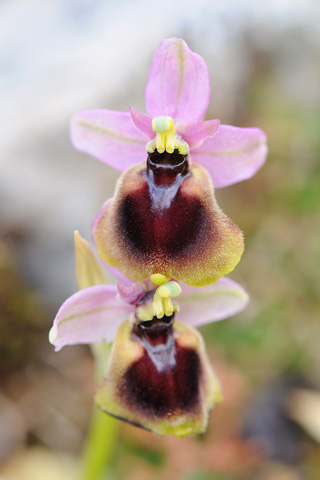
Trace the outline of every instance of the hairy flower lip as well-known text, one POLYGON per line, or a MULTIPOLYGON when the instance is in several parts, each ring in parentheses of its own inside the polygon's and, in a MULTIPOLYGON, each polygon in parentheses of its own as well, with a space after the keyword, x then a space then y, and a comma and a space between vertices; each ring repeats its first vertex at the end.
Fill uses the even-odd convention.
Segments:
POLYGON ((203 432, 207 425, 209 412, 221 399, 220 385, 210 365, 205 350, 204 342, 200 334, 191 327, 177 322, 164 328, 164 331, 137 331, 132 323, 128 321, 122 323, 118 330, 110 356, 107 371, 103 383, 98 389, 95 399, 99 408, 112 415, 151 431, 159 435, 171 434, 179 436, 203 432))
POLYGON ((240 260, 244 248, 242 232, 224 213, 218 206, 210 178, 206 169, 200 165, 193 163, 187 169, 175 172, 159 169, 159 175, 141 163, 125 171, 118 180, 114 196, 110 203, 105 205, 94 223, 92 234, 100 256, 106 262, 122 270, 126 276, 135 281, 143 281, 155 274, 160 273, 177 279, 187 284, 200 287, 211 284, 232 271, 240 260))

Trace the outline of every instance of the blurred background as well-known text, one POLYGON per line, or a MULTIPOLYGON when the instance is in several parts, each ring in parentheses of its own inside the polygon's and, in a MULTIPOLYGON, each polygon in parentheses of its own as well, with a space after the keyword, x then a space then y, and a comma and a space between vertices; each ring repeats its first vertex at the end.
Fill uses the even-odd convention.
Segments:
POLYGON ((209 66, 212 92, 206 119, 220 118, 223 124, 263 128, 268 135, 270 152, 266 165, 253 179, 216 192, 221 207, 245 233, 246 250, 242 260, 231 277, 246 287, 252 300, 247 310, 236 317, 202 328, 212 363, 222 383, 225 401, 212 412, 208 432, 199 438, 161 438, 127 425, 122 425, 107 480, 289 480, 320 479, 320 354, 319 350, 320 182, 320 4, 317 0, 237 1, 197 0, 151 2, 146 0, 1 0, 0 5, 0 325, 0 475, 6 480, 76 480, 77 462, 85 438, 95 390, 92 359, 87 346, 67 347, 55 354, 46 337, 60 303, 77 290, 74 275, 73 231, 77 229, 89 240, 92 221, 106 198, 111 197, 119 172, 72 148, 67 125, 73 112, 100 107, 126 111, 130 105, 144 112, 144 90, 153 54, 162 39, 173 36, 183 37, 191 49, 203 56, 209 66))

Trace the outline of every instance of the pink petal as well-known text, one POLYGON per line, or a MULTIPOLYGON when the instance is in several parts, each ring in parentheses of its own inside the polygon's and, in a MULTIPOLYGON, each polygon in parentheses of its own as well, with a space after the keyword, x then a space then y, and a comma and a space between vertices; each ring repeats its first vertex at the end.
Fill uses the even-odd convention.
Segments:
POLYGON ((183 284, 179 282, 182 288, 182 293, 177 299, 180 309, 177 315, 177 319, 181 322, 194 326, 198 326, 232 316, 241 311, 247 306, 248 300, 248 295, 244 289, 237 283, 225 277, 213 284, 205 287, 194 287, 183 284))
POLYGON ((159 46, 154 56, 149 76, 145 94, 147 111, 153 117, 164 115, 170 115, 176 122, 180 120, 189 121, 196 121, 201 120, 207 108, 209 102, 210 90, 209 74, 205 61, 197 54, 191 51, 187 45, 182 39, 176 38, 172 38, 163 41, 159 46))
POLYGON ((118 294, 123 301, 130 304, 137 305, 140 300, 145 293, 147 288, 145 283, 141 282, 134 282, 129 286, 127 286, 120 281, 121 282, 118 282, 116 287, 117 289, 118 294))
POLYGON ((220 125, 220 120, 216 119, 202 122, 179 122, 176 126, 177 131, 188 144, 190 148, 196 147, 202 144, 204 140, 208 138, 213 137, 218 130, 220 125))
POLYGON ((70 129, 71 127, 71 139, 75 148, 94 156, 103 162, 119 170, 124 170, 139 162, 143 161, 146 157, 145 146, 148 139, 134 126, 129 113, 109 110, 98 109, 78 113, 71 118, 70 129))
POLYGON ((214 187, 219 188, 224 187, 251 178, 261 167, 264 163, 268 152, 266 134, 261 130, 257 128, 241 128, 225 125, 221 125, 215 136, 206 140, 198 147, 192 151, 192 160, 197 163, 202 164, 208 171, 211 175, 214 187))
POLYGON ((86 288, 77 292, 65 301, 58 312, 49 335, 50 342, 54 345, 56 352, 66 345, 99 343, 103 341, 109 342, 113 340, 120 324, 129 317, 130 313, 134 312, 134 307, 117 300, 116 295, 117 291, 115 285, 99 285, 86 288))
POLYGON ((151 139, 155 138, 156 133, 153 131, 152 126, 152 118, 148 115, 139 112, 132 107, 129 108, 132 121, 138 130, 139 130, 144 134, 151 139))

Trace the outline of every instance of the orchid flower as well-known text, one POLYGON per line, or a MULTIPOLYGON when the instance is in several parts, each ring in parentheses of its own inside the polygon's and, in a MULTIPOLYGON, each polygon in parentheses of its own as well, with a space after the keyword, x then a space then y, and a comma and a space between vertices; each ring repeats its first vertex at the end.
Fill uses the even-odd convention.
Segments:
POLYGON ((116 269, 110 269, 120 279, 116 286, 109 284, 101 266, 87 242, 76 232, 75 236, 76 268, 77 279, 80 290, 64 302, 55 319, 49 337, 56 350, 60 350, 63 346, 76 344, 114 342, 106 370, 105 379, 96 396, 96 403, 101 409, 114 416, 162 435, 168 433, 180 436, 205 431, 209 411, 221 398, 219 383, 210 366, 205 350, 203 339, 195 327, 233 315, 244 309, 248 300, 245 290, 238 284, 224 277, 212 285, 199 289, 156 275, 142 283, 132 282, 116 269))
POLYGON ((256 128, 238 128, 231 126, 221 125, 219 120, 201 121, 208 106, 210 91, 208 70, 205 61, 190 49, 182 39, 172 38, 161 43, 153 59, 145 94, 148 115, 139 112, 132 108, 127 112, 104 110, 93 110, 79 113, 71 120, 71 137, 75 147, 124 172, 118 182, 113 200, 104 205, 95 222, 93 234, 99 254, 107 263, 121 270, 133 281, 141 282, 156 274, 173 277, 193 286, 203 286, 211 284, 234 269, 241 257, 244 248, 242 233, 220 209, 215 199, 213 187, 223 187, 251 177, 264 163, 267 151, 265 133, 256 128))

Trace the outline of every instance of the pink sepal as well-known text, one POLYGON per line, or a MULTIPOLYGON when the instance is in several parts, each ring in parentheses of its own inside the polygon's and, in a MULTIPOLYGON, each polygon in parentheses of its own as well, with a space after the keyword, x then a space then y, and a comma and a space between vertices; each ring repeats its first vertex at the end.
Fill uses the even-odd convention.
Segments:
POLYGON ((123 112, 100 109, 81 112, 73 116, 70 123, 71 140, 75 148, 79 150, 94 156, 103 162, 117 169, 122 171, 144 160, 146 156, 145 151, 146 139, 145 135, 138 130, 133 123, 129 112, 123 112))
POLYGON ((192 160, 204 166, 211 175, 214 187, 219 188, 225 187, 250 178, 261 168, 265 161, 268 152, 266 134, 258 128, 242 128, 226 125, 221 125, 214 137, 207 139, 198 147, 192 151, 192 160))
POLYGON ((80 290, 65 301, 59 310, 53 324, 49 337, 50 341, 55 347, 56 352, 66 345, 99 343, 104 341, 111 342, 114 338, 117 330, 120 324, 129 317, 134 310, 133 306, 119 301, 117 298, 117 291, 115 285, 97 285, 80 290))
POLYGON ((211 285, 203 287, 194 287, 183 284, 179 282, 182 288, 182 293, 177 299, 180 309, 177 315, 178 320, 182 322, 196 327, 232 316, 240 312, 247 306, 249 298, 247 293, 241 285, 225 277, 223 277, 215 283, 211 285))
POLYGON ((164 115, 169 115, 176 121, 197 121, 201 120, 207 109, 210 95, 210 83, 208 69, 206 64, 202 57, 192 51, 182 39, 176 38, 170 38, 161 42, 154 56, 146 87, 145 96, 147 112, 153 117, 164 115))

